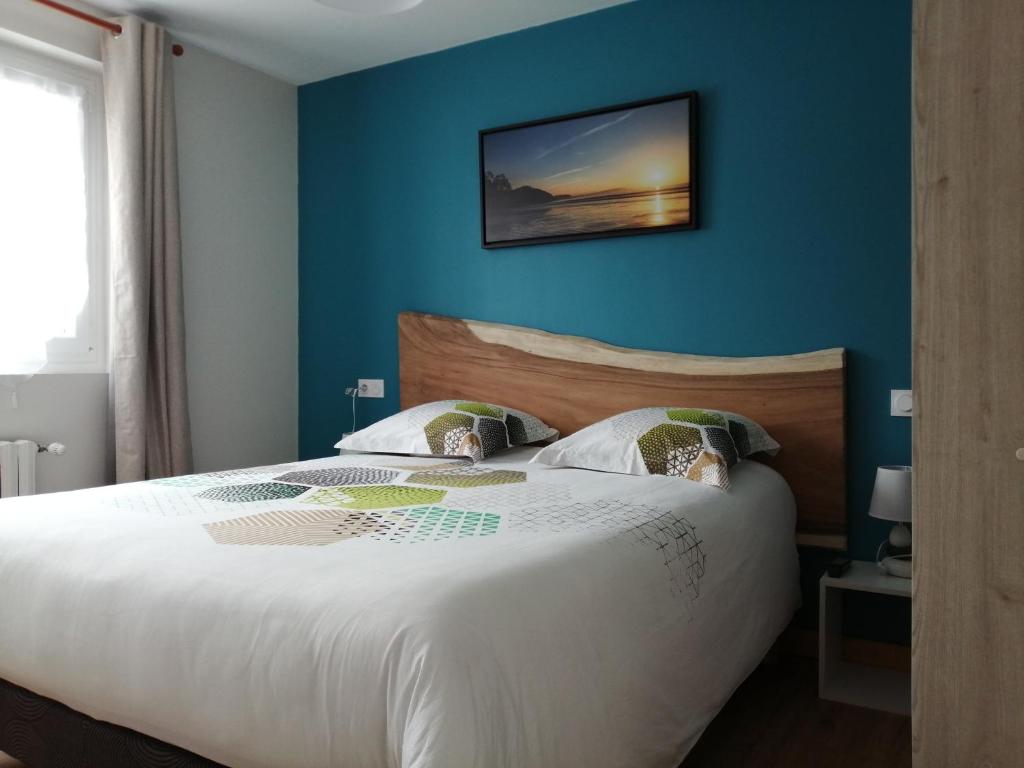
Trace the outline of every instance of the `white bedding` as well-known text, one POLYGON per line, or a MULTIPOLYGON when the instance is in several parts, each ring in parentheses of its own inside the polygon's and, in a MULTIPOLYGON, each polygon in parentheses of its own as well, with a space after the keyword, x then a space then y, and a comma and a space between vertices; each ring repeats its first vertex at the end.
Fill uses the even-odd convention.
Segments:
POLYGON ((468 468, 407 469, 443 460, 354 455, 257 470, 0 501, 0 677, 98 718, 140 731, 232 766, 471 768, 586 766, 674 768, 733 690, 750 673, 791 617, 799 600, 793 495, 779 475, 754 461, 736 466, 728 492, 669 476, 630 477, 526 464, 533 449, 518 449, 468 468), (291 470, 365 467, 347 476, 289 476, 331 485, 344 478, 346 491, 284 487, 294 498, 229 502, 199 497, 280 493, 265 482, 291 470), (351 492, 362 481, 393 490, 351 492), (412 470, 442 473, 410 477, 412 470))

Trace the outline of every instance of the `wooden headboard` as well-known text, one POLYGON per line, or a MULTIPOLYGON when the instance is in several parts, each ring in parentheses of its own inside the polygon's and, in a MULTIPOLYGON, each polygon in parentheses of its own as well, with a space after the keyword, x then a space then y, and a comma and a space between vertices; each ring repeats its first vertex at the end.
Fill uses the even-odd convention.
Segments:
POLYGON ((798 502, 798 544, 842 550, 846 549, 845 426, 845 351, 839 348, 792 355, 739 358, 700 356, 615 347, 593 340, 520 327, 408 312, 398 317, 401 405, 403 409, 431 401, 461 398, 498 403, 529 412, 558 429, 563 436, 622 411, 648 406, 693 406, 737 412, 758 421, 784 446, 777 457, 763 459, 787 479, 798 502))

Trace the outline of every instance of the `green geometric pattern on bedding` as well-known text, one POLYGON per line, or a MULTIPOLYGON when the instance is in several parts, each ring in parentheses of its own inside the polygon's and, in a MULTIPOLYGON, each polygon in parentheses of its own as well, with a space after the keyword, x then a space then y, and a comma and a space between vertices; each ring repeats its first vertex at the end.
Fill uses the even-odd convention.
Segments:
POLYGON ((440 501, 447 495, 445 490, 393 485, 375 485, 373 486, 358 486, 323 488, 317 490, 303 500, 306 502, 349 509, 383 509, 435 503, 440 501))
POLYGON ((437 506, 428 506, 402 510, 402 516, 388 530, 377 533, 372 538, 404 544, 418 544, 428 541, 445 541, 449 539, 463 539, 479 536, 489 536, 498 532, 498 528, 501 524, 501 515, 490 512, 468 512, 463 510, 437 506))
POLYGON ((710 426, 727 427, 726 419, 719 413, 692 408, 683 408, 681 409, 669 409, 665 412, 668 418, 674 421, 687 422, 699 425, 710 426))
POLYGON ((713 440, 714 447, 722 452, 730 467, 740 459, 761 452, 773 455, 778 452, 780 445, 756 422, 739 414, 691 408, 672 409, 666 411, 670 419, 706 426, 719 427, 728 431, 731 440, 726 440, 721 433, 715 433, 713 440), (731 458, 730 453, 735 453, 736 459, 731 458))
POLYGON ((627 412, 613 417, 609 420, 615 440, 634 441, 647 472, 653 474, 681 477, 720 488, 728 488, 728 468, 736 464, 739 457, 728 428, 728 420, 722 413, 695 408, 664 408, 650 407, 627 412))
POLYGON ((274 482, 221 486, 208 489, 198 494, 199 498, 228 502, 240 503, 280 499, 293 498, 306 492, 308 488, 300 486, 274 482))
POLYGON ((475 402, 460 402, 455 407, 456 410, 481 416, 485 416, 496 419, 503 419, 505 415, 504 410, 498 407, 483 403, 475 402))
POLYGON ((424 428, 425 435, 431 451, 436 454, 447 455, 454 455, 461 451, 469 455, 475 449, 475 454, 479 455, 480 443, 479 438, 473 434, 475 420, 472 415, 461 413, 444 413, 430 421, 424 428))
POLYGON ((332 486, 365 485, 379 484, 392 482, 398 476, 398 472, 391 470, 372 467, 340 467, 293 471, 276 477, 275 480, 312 486, 328 487, 332 486))
MULTIPOLYGON (((691 603, 698 595, 707 560, 696 528, 683 516, 668 509, 616 499, 596 498, 574 499, 573 488, 542 481, 530 482, 528 472, 443 462, 442 467, 408 473, 365 465, 295 467, 286 477, 320 482, 376 471, 406 478, 405 484, 350 485, 312 488, 281 482, 248 483, 204 489, 197 497, 228 502, 283 500, 281 506, 203 524, 206 532, 219 545, 296 546, 324 546, 346 541, 375 541, 401 545, 441 543, 518 533, 536 535, 599 530, 659 550, 674 590, 691 603)), ((671 418, 662 410, 663 423, 650 426, 657 413, 633 422, 647 461, 664 466, 663 473, 726 471, 725 460, 707 448, 707 429, 729 434, 723 427, 693 423, 704 418, 698 413, 673 414, 693 421, 671 418)), ((150 492, 156 500, 177 495, 195 499, 194 490, 167 488, 150 492)))
POLYGON ((505 470, 492 470, 470 467, 450 470, 414 472, 406 479, 407 483, 415 484, 465 488, 526 482, 526 472, 505 470))
POLYGON ((456 401, 443 401, 427 404, 411 410, 410 419, 417 420, 430 413, 423 425, 424 434, 431 452, 440 455, 462 455, 470 457, 474 461, 479 461, 516 445, 520 445, 551 437, 555 432, 533 416, 522 412, 511 412, 504 408, 487 403, 456 401))

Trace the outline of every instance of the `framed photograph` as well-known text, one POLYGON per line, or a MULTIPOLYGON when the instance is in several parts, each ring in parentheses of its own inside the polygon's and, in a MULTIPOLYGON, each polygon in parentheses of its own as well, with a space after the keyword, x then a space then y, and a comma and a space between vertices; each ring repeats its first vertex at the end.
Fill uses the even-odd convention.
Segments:
POLYGON ((688 92, 601 109, 479 131, 482 247, 492 248, 692 229, 697 227, 697 173, 696 162, 697 92, 688 92))

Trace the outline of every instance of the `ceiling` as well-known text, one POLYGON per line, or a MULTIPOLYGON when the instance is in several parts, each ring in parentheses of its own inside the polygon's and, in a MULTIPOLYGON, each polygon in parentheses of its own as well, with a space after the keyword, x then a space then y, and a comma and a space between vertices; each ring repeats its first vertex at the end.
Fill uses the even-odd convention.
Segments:
POLYGON ((302 84, 435 51, 616 5, 629 0, 426 0, 409 10, 388 15, 365 15, 336 10, 312 0, 99 0, 97 4, 113 14, 133 13, 166 26, 178 40, 195 45, 295 84, 302 84))

